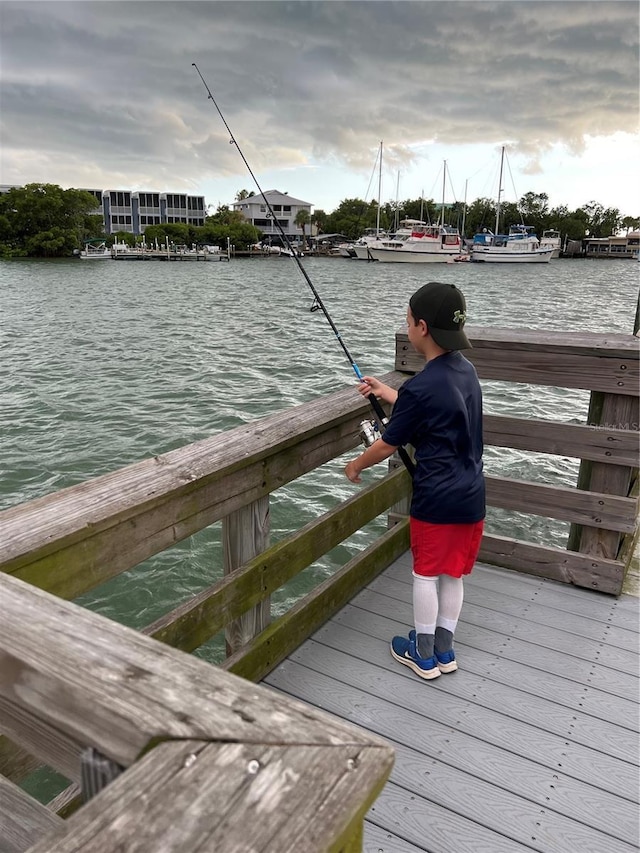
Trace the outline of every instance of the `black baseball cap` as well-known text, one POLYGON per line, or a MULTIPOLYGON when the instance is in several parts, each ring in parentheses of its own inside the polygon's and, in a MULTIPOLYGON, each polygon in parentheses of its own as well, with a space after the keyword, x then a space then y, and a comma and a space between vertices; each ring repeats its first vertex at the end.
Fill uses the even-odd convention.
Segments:
POLYGON ((412 295, 409 301, 410 310, 416 320, 424 320, 433 339, 442 348, 448 350, 459 350, 472 348, 471 344, 463 331, 466 319, 466 302, 463 294, 455 285, 441 282, 429 282, 423 286, 412 295))

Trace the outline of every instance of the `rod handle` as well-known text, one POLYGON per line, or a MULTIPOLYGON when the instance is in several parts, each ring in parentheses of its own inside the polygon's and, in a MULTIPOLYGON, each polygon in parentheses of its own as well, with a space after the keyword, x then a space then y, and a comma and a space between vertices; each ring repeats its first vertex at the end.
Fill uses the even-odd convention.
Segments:
MULTIPOLYGON (((384 438, 384 426, 388 419, 382 406, 373 393, 368 396, 369 402, 380 424, 381 430, 384 438)), ((415 470, 415 465, 405 448, 401 446, 398 448, 397 453, 405 466, 409 474, 413 477, 415 470)))

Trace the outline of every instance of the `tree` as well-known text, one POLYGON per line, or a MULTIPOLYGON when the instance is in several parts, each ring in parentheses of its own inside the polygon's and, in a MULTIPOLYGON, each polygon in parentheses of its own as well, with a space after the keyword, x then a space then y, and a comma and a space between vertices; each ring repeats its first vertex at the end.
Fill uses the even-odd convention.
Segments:
POLYGON ((256 227, 245 219, 241 212, 232 210, 226 205, 220 205, 214 214, 206 218, 205 225, 199 229, 198 241, 208 244, 218 244, 225 245, 227 240, 240 251, 246 250, 261 239, 262 233, 256 227))
POLYGON ((604 209, 603 205, 595 201, 591 201, 582 207, 587 216, 587 235, 594 238, 607 237, 615 234, 620 230, 621 222, 620 212, 616 209, 610 208, 604 209))
POLYGON ((306 234, 305 232, 306 226, 310 224, 311 220, 309 212, 305 209, 300 209, 296 215, 294 220, 294 224, 302 229, 302 236, 303 250, 306 250, 306 234))
POLYGON ((64 190, 58 185, 33 183, 21 188, 14 188, 0 197, 0 218, 2 222, 0 244, 0 253, 7 255, 29 255, 62 256, 70 254, 73 250, 81 248, 83 241, 102 232, 102 218, 93 214, 99 202, 91 193, 75 189, 64 190))
POLYGON ((335 211, 327 217, 323 230, 329 233, 340 233, 353 240, 358 239, 367 227, 375 227, 377 214, 377 201, 369 204, 362 200, 357 198, 343 200, 335 211))
POLYGON ((237 192, 235 197, 235 201, 241 201, 254 196, 254 192, 246 190, 247 189, 242 189, 237 192))
POLYGON ((627 234, 632 231, 640 230, 640 218, 628 216, 621 219, 620 225, 622 229, 623 228, 627 234))
POLYGON ((313 224, 317 230, 318 233, 326 232, 325 225, 328 217, 325 211, 321 209, 316 209, 313 214, 313 224))

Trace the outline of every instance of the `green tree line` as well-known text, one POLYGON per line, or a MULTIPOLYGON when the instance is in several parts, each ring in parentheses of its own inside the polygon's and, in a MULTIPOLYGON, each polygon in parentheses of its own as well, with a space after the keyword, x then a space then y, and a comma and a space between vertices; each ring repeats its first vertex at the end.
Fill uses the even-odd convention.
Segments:
MULTIPOLYGON (((68 257, 92 240, 103 240, 108 244, 118 240, 132 245, 142 239, 124 231, 106 236, 98 202, 91 193, 75 189, 64 190, 57 185, 33 183, 0 195, 0 256, 68 257)), ((548 195, 529 192, 516 204, 501 204, 500 228, 505 231, 510 225, 523 222, 534 227, 539 236, 543 230, 556 229, 569 240, 581 240, 587 237, 606 237, 625 230, 640 229, 640 218, 622 215, 619 210, 591 201, 573 211, 564 205, 550 209, 548 195)), ((264 234, 244 219, 241 213, 220 205, 215 213, 206 217, 204 226, 180 223, 146 226, 145 241, 164 244, 167 238, 173 243, 189 245, 217 244, 224 248, 228 241, 241 251, 260 240, 264 234)), ((314 226, 320 233, 339 233, 356 240, 366 229, 377 226, 378 202, 346 198, 330 215, 319 209, 309 215, 302 210, 296 218, 296 225, 305 231, 307 226, 314 226)), ((445 223, 459 228, 468 238, 484 228, 494 230, 496 207, 494 200, 479 197, 465 208, 459 201, 445 208, 445 223)), ((402 218, 422 219, 434 223, 441 219, 441 206, 432 199, 415 199, 381 205, 380 226, 391 231, 402 218)))

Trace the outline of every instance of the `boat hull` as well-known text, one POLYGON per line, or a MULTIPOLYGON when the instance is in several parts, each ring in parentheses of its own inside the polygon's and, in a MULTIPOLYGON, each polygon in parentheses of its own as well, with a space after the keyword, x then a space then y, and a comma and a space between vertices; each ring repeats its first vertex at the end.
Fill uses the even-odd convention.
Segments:
POLYGON ((472 262, 491 263, 547 263, 552 259, 553 250, 551 249, 517 252, 519 251, 493 249, 489 248, 477 249, 472 250, 471 258, 472 262))
POLYGON ((458 247, 450 252, 444 251, 413 251, 405 249, 397 249, 375 248, 369 247, 369 253, 373 259, 385 263, 446 263, 451 262, 460 255, 458 247))
POLYGON ((354 254, 355 258, 359 260, 364 260, 369 261, 374 259, 371 256, 369 251, 370 247, 367 245, 353 245, 354 254))

